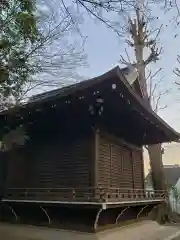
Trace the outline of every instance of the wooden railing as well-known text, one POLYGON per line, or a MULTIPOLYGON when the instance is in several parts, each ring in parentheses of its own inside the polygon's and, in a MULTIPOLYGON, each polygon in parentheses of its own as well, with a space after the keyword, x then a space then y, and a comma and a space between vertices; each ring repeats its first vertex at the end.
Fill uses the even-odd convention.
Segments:
POLYGON ((165 200, 166 196, 162 191, 155 191, 139 189, 112 188, 104 188, 99 187, 95 188, 25 188, 9 188, 4 197, 6 199, 13 200, 17 200, 52 201, 58 201, 79 202, 118 202, 133 201, 158 200, 165 200))

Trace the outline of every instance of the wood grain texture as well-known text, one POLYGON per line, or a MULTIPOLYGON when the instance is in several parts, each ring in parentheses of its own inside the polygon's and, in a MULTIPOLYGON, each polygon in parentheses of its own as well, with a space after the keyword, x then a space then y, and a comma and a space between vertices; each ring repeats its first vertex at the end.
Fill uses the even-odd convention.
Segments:
POLYGON ((100 153, 98 168, 99 173, 98 182, 100 186, 108 187, 123 188, 138 188, 143 188, 143 167, 142 160, 143 162, 142 155, 142 149, 130 145, 128 149, 128 143, 124 144, 119 141, 118 142, 115 138, 113 142, 113 137, 109 138, 108 139, 108 135, 101 134, 100 141, 100 145, 99 149, 100 153))
POLYGON ((91 136, 84 136, 79 139, 69 139, 68 141, 42 142, 38 144, 30 146, 28 152, 22 151, 21 152, 17 149, 12 152, 9 156, 9 165, 8 172, 9 178, 8 183, 9 187, 13 187, 18 188, 18 187, 31 188, 55 188, 62 187, 66 188, 71 187, 90 187, 92 183, 92 161, 91 136))

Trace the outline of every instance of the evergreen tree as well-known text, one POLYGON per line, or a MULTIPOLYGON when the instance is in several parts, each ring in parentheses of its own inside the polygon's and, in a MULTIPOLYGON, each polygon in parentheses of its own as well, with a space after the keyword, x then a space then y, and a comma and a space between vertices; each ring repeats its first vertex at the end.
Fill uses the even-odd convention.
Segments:
POLYGON ((36 4, 34 0, 4 0, 0 2, 0 25, 1 29, 0 36, 0 91, 1 109, 3 108, 21 92, 23 84, 27 81, 28 77, 33 73, 34 69, 30 67, 33 65, 28 61, 28 49, 37 42, 42 37, 38 34, 37 25, 37 21, 35 9, 36 4))

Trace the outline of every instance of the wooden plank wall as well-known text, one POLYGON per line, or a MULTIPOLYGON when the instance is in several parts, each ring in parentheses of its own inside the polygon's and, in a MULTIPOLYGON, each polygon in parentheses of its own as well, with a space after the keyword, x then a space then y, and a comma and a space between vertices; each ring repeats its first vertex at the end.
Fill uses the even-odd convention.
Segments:
POLYGON ((133 162, 133 166, 134 182, 134 188, 139 189, 144 189, 144 168, 143 155, 142 151, 134 150, 132 153, 133 162))
POLYGON ((112 141, 112 136, 110 140, 108 137, 100 135, 100 141, 98 167, 98 185, 106 187, 125 188, 131 188, 142 189, 144 180, 143 173, 144 171, 143 166, 142 149, 139 150, 135 148, 126 147, 116 141, 112 141))
POLYGON ((86 136, 79 139, 74 139, 63 141, 51 141, 44 143, 40 142, 29 147, 28 154, 17 154, 17 152, 11 155, 9 162, 10 162, 9 169, 9 179, 8 183, 9 187, 20 188, 18 187, 41 188, 57 188, 88 187, 92 185, 92 150, 92 140, 91 136, 86 136), (28 177, 29 181, 22 180, 25 179, 24 175, 28 177), (25 165, 28 163, 28 169, 25 165))
POLYGON ((16 186, 19 188, 23 188, 24 186, 28 186, 28 183, 30 179, 29 170, 29 163, 28 154, 24 148, 20 147, 13 149, 7 153, 6 159, 7 161, 7 183, 6 181, 7 187, 12 188, 16 186))
MULTIPOLYGON (((94 143, 92 141, 92 134, 78 139, 72 139, 68 141, 51 141, 44 143, 40 142, 29 147, 28 150, 18 150, 11 152, 8 158, 8 186, 16 188, 63 188, 94 187, 94 154, 92 150, 92 146, 94 143)), ((97 165, 98 169, 97 179, 98 185, 106 187, 129 188, 143 188, 143 166, 142 151, 140 150, 128 148, 103 136, 103 138, 101 135, 99 145, 99 160, 97 165)))
POLYGON ((6 183, 7 176, 8 164, 7 154, 4 152, 0 152, 0 200, 1 198, 4 194, 6 183))
POLYGON ((109 187, 110 186, 111 174, 110 170, 111 168, 111 157, 110 146, 110 142, 106 139, 100 136, 100 139, 99 146, 100 144, 99 151, 98 167, 98 171, 97 178, 98 185, 105 187, 109 187))

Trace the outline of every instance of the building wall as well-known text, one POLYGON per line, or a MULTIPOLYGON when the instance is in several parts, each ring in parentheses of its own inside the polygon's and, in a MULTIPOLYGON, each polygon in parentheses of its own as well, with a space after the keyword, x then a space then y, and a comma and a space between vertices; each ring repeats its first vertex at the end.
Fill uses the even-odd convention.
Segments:
POLYGON ((180 179, 179 179, 174 187, 175 188, 170 189, 169 192, 169 200, 173 211, 179 213, 180 215, 180 179))
POLYGON ((92 136, 90 134, 79 137, 81 138, 52 139, 44 141, 35 142, 22 151, 17 149, 9 154, 8 181, 8 187, 21 188, 56 188, 61 187, 65 188, 76 187, 91 187, 93 180, 92 166, 90 165, 93 164, 92 140, 92 136))
POLYGON ((93 187, 97 185, 106 187, 144 189, 144 180, 142 150, 128 144, 124 144, 112 136, 102 133, 99 135, 98 148, 98 157, 95 165, 95 138, 91 132, 77 137, 62 139, 64 138, 37 141, 25 148, 17 149, 10 152, 8 158, 8 177, 7 186, 11 188, 80 188, 93 187))
POLYGON ((142 153, 142 149, 138 149, 134 147, 127 144, 125 145, 113 137, 109 135, 104 134, 100 134, 99 141, 99 148, 98 171, 98 185, 107 187, 124 188, 131 188, 140 189, 144 188, 144 172, 142 153))
POLYGON ((10 188, 16 187, 21 188, 27 187, 30 180, 30 176, 29 171, 32 163, 30 160, 28 153, 25 148, 21 147, 17 147, 19 148, 15 148, 11 149, 11 151, 5 153, 6 156, 7 166, 6 186, 10 188))
POLYGON ((8 164, 5 154, 2 152, 0 152, 0 200, 2 196, 3 198, 5 188, 5 184, 7 176, 7 169, 8 167, 7 162, 8 164))

